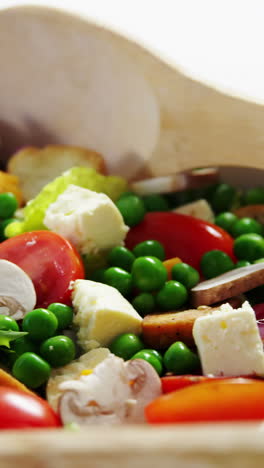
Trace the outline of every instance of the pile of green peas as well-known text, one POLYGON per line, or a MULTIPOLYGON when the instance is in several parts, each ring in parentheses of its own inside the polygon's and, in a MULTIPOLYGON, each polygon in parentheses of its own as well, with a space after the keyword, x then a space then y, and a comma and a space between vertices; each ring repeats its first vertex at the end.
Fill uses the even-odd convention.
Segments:
POLYGON ((172 372, 175 374, 187 374, 196 372, 200 367, 200 362, 197 354, 190 349, 182 342, 178 341, 174 343, 167 349, 163 355, 158 351, 154 349, 146 349, 143 342, 139 336, 131 333, 125 333, 114 339, 109 348, 112 353, 119 357, 123 358, 125 361, 133 359, 142 359, 151 364, 160 377, 165 372, 172 372))
POLYGON ((147 212, 158 211, 167 211, 187 203, 203 198, 207 200, 216 215, 220 214, 240 205, 260 204, 264 204, 264 187, 253 188, 244 192, 236 190, 231 184, 221 182, 198 189, 193 189, 167 194, 155 194, 141 197, 132 192, 126 192, 122 194, 120 198, 116 201, 116 205, 120 211, 123 217, 125 222, 128 226, 132 227, 141 222, 147 212))
POLYGON ((6 226, 11 223, 15 221, 16 221, 13 217, 15 213, 18 208, 18 202, 14 194, 10 192, 6 192, 4 193, 0 193, 0 242, 1 242, 7 239, 4 233, 6 226))
POLYGON ((104 269, 97 270, 91 277, 92 280, 104 283, 116 288, 125 297, 129 300, 140 315, 144 316, 151 313, 156 309, 164 311, 177 309, 183 306, 188 300, 188 291, 198 283, 199 279, 199 272, 186 263, 179 263, 173 266, 171 274, 173 278, 169 281, 167 271, 163 263, 165 259, 165 253, 163 245, 159 242, 155 240, 147 240, 136 245, 132 251, 122 246, 115 246, 109 253, 107 260, 108 266, 104 269))
POLYGON ((247 266, 253 263, 264 262, 264 238, 263 225, 254 219, 249 217, 239 218, 231 212, 223 212, 218 215, 215 220, 215 224, 221 227, 234 237, 234 254, 238 260, 235 264, 232 259, 226 253, 219 250, 212 250, 204 254, 201 259, 201 269, 203 276, 207 279, 212 278, 236 268, 247 266))
POLYGON ((63 331, 71 326, 73 316, 73 312, 72 308, 64 304, 58 303, 54 303, 49 305, 47 309, 41 308, 35 309, 27 313, 19 326, 18 322, 8 316, 0 315, 0 330, 7 330, 20 331, 20 328, 28 334, 13 341, 11 345, 11 352, 9 365, 15 378, 16 378, 28 387, 34 389, 38 388, 48 380, 52 368, 60 367, 65 365, 72 361, 76 356, 76 349, 73 340, 63 334, 63 331))

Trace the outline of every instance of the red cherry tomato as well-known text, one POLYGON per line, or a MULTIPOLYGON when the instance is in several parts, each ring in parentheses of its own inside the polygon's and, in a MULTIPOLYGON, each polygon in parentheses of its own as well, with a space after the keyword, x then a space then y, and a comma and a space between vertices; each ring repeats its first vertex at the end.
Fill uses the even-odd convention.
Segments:
POLYGON ((201 383, 184 388, 171 393, 166 394, 152 401, 145 409, 145 415, 147 422, 154 424, 190 423, 235 421, 252 421, 264 419, 264 401, 263 397, 264 387, 264 381, 244 378, 235 378, 201 383))
POLYGON ((130 250, 137 244, 143 241, 151 239, 161 242, 165 248, 166 258, 178 257, 183 261, 198 269, 200 265, 200 259, 205 252, 215 249, 221 250, 228 254, 234 261, 233 246, 233 239, 227 232, 217 226, 194 217, 176 213, 168 212, 154 212, 146 214, 143 221, 138 225, 129 230, 126 240, 126 245, 130 250))
POLYGON ((213 381, 226 379, 228 377, 210 377, 195 375, 181 375, 177 376, 166 376, 161 378, 162 390, 163 394, 173 392, 192 385, 205 382, 211 382, 213 381))
POLYGON ((38 428, 59 427, 62 425, 59 417, 45 400, 35 396, 17 390, 12 388, 2 386, 4 387, 0 387, 0 429, 15 429, 38 428))
POLYGON ((34 284, 37 296, 37 307, 45 307, 54 302, 58 302, 70 304, 70 300, 71 292, 69 288, 71 281, 84 278, 84 269, 81 258, 73 246, 65 239, 61 236, 53 232, 45 231, 36 231, 22 234, 9 239, 0 244, 0 258, 5 259, 16 264, 26 272, 32 280, 34 284))

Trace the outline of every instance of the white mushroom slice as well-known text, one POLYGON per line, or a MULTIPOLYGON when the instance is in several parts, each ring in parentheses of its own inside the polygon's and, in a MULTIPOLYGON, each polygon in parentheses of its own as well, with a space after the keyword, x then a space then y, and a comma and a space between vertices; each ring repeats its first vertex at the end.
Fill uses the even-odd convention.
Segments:
POLYGON ((28 311, 34 309, 36 302, 36 292, 33 283, 28 275, 19 267, 15 264, 6 260, 0 259, 0 314, 11 316, 13 319, 18 320, 22 319, 28 311))
POLYGON ((191 297, 193 306, 197 307, 201 305, 209 305, 223 301, 234 296, 237 296, 256 287, 264 284, 264 263, 257 263, 259 264, 254 264, 244 267, 235 269, 211 279, 200 283, 198 285, 191 289, 191 297))
POLYGON ((49 403, 56 412, 58 409, 58 401, 62 394, 62 390, 60 388, 60 384, 67 381, 72 380, 78 379, 82 373, 88 370, 93 370, 96 366, 110 355, 110 350, 107 348, 96 348, 82 355, 77 359, 62 367, 53 369, 50 376, 46 389, 46 396, 49 403))
POLYGON ((167 193, 171 193, 188 189, 196 189, 216 183, 219 179, 219 172, 218 168, 203 168, 199 169, 188 170, 171 175, 146 179, 135 182, 130 185, 132 191, 140 195, 145 195, 167 193))
POLYGON ((64 424, 75 423, 80 425, 97 424, 118 424, 130 422, 137 423, 144 422, 144 408, 148 403, 161 394, 161 382, 156 372, 150 364, 142 360, 138 360, 126 362, 113 355, 111 355, 95 368, 93 373, 89 375, 83 375, 77 380, 73 380, 65 382, 60 385, 60 389, 64 392, 59 402, 59 413, 64 424))
POLYGON ((137 404, 132 407, 129 416, 129 422, 134 423, 145 422, 144 413, 144 409, 146 405, 156 398, 161 394, 161 382, 159 377, 157 373, 152 366, 142 359, 135 359, 127 362, 126 367, 129 374, 130 383, 133 394, 133 396, 136 400, 137 404))

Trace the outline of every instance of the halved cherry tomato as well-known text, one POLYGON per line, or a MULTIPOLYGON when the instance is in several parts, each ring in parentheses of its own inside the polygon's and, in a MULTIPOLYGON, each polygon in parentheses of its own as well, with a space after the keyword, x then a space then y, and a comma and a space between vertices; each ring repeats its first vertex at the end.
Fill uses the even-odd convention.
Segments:
POLYGON ((50 406, 47 402, 39 397, 8 387, 0 387, 0 412, 1 416, 0 421, 0 429, 15 429, 38 428, 59 427, 62 425, 59 417, 50 406))
POLYGON ((215 249, 221 250, 230 255, 233 260, 235 259, 233 251, 233 239, 227 232, 215 225, 193 217, 177 213, 167 212, 151 212, 146 214, 142 222, 129 230, 126 240, 126 245, 130 250, 137 244, 143 241, 150 239, 156 240, 162 243, 165 249, 166 258, 178 257, 183 261, 198 269, 200 265, 200 259, 205 252, 215 249))
POLYGON ((201 383, 184 388, 171 393, 166 394, 152 401, 145 409, 145 414, 147 422, 155 424, 190 423, 212 422, 235 421, 251 421, 264 419, 264 381, 244 378, 235 378, 201 383))
POLYGON ((210 382, 223 379, 226 377, 210 377, 195 375, 180 375, 176 376, 173 375, 169 376, 161 377, 162 391, 164 394, 173 392, 192 385, 205 382, 210 382))
POLYGON ((71 281, 84 278, 84 269, 81 258, 73 246, 65 239, 61 236, 53 232, 45 231, 36 231, 22 234, 9 239, 0 244, 0 258, 8 260, 16 264, 26 272, 32 280, 36 289, 37 299, 37 307, 47 307, 50 303, 58 302, 70 304, 70 300, 71 292, 69 288, 71 281))

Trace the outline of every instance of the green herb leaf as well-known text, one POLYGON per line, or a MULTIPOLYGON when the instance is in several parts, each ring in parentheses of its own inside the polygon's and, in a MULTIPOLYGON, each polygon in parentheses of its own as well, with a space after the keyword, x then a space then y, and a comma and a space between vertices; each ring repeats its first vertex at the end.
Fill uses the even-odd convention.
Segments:
POLYGON ((19 338, 28 334, 28 332, 18 332, 10 330, 0 330, 0 346, 4 346, 10 348, 10 342, 15 340, 19 338))

